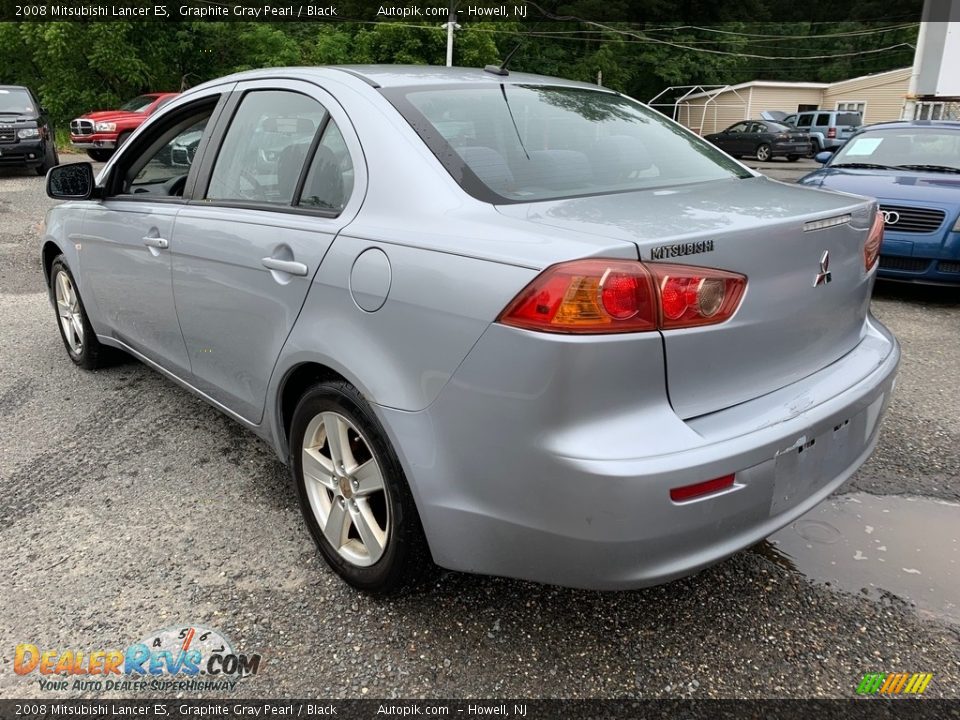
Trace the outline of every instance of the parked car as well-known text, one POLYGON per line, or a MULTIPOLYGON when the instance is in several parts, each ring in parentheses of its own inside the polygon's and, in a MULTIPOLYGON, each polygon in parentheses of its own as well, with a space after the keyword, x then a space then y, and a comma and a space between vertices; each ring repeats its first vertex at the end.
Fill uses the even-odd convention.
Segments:
POLYGON ((30 89, 24 86, 8 85, 0 85, 0 166, 14 166, 35 169, 38 175, 45 175, 47 170, 59 163, 55 140, 55 133, 46 112, 30 89))
POLYGON ((178 93, 148 93, 134 98, 123 104, 117 110, 102 110, 88 113, 70 122, 71 144, 76 148, 85 150, 92 159, 102 162, 110 158, 117 147, 121 146, 136 129, 154 112, 176 97, 178 93))
POLYGON ((832 111, 818 110, 786 115, 782 113, 769 111, 760 114, 771 119, 791 126, 808 133, 810 137, 813 155, 825 150, 835 151, 841 147, 863 124, 861 113, 852 111, 832 111))
POLYGON ((209 82, 182 95, 149 120, 94 178, 89 162, 52 170, 47 179, 49 196, 65 201, 48 212, 41 257, 59 330, 71 362, 92 370, 118 347, 165 374, 272 444, 291 469, 307 527, 328 564, 349 583, 370 592, 385 592, 433 561, 446 568, 580 587, 611 589, 640 587, 685 575, 749 546, 810 510, 852 475, 874 449, 899 360, 898 342, 868 311, 883 226, 873 200, 781 184, 754 173, 668 118, 620 94, 588 84, 524 74, 411 65, 253 70, 209 82), (189 168, 155 161, 187 134, 203 133, 189 168), (270 152, 247 152, 258 127, 270 152))
POLYGON ((792 162, 811 153, 810 135, 789 126, 765 120, 749 120, 736 123, 721 132, 705 135, 707 140, 735 157, 750 156, 762 162, 767 161, 776 156, 784 156, 787 160, 792 162))
POLYGON ((877 198, 886 225, 879 263, 879 276, 893 280, 937 284, 960 284, 960 132, 960 121, 911 121, 882 123, 866 127, 833 156, 825 153, 817 157, 825 166, 800 179, 804 185, 859 194, 877 198))

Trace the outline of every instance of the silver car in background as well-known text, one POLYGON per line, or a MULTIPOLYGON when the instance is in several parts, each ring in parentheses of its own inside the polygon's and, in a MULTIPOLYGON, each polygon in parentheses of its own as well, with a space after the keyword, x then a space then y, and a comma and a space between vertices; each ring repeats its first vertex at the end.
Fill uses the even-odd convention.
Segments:
POLYGON ((67 200, 48 213, 42 245, 43 266, 66 350, 81 368, 97 368, 119 348, 178 382, 272 444, 292 472, 308 528, 329 565, 352 585, 371 592, 389 591, 431 565, 586 588, 625 589, 663 582, 700 569, 762 539, 809 510, 849 478, 874 449, 900 357, 897 342, 868 312, 883 227, 874 200, 789 186, 759 176, 660 114, 609 89, 554 78, 464 69, 358 66, 261 70, 214 80, 184 94, 147 121, 94 179, 89 163, 55 167, 47 177, 50 196, 67 200), (194 147, 186 165, 172 148, 194 147))

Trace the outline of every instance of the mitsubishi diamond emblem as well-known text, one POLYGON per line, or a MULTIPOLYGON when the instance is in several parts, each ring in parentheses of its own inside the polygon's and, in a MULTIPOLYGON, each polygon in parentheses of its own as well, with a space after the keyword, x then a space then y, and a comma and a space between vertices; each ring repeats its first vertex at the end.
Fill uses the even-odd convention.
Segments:
POLYGON ((817 287, 831 282, 832 278, 831 272, 829 270, 829 251, 825 250, 820 259, 820 270, 815 277, 813 283, 813 287, 817 287))

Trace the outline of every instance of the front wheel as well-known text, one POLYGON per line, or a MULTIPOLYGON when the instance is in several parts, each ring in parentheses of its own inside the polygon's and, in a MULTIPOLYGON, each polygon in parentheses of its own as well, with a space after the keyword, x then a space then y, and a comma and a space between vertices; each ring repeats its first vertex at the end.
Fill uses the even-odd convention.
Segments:
POLYGON ((769 144, 763 143, 757 147, 755 152, 755 156, 758 161, 763 162, 770 160, 771 156, 771 149, 769 144))
POLYGON ((60 164, 58 153, 56 148, 51 142, 47 147, 43 164, 36 167, 37 174, 44 177, 49 169, 60 164))
POLYGON ((291 466, 304 519, 318 548, 331 568, 353 587, 375 594, 387 593, 414 579, 429 564, 423 532, 414 502, 398 459, 377 419, 360 393, 349 383, 336 381, 316 384, 302 397, 294 413, 290 434, 291 466))
POLYGON ((98 341, 87 316, 74 279, 62 255, 54 260, 50 271, 51 287, 61 337, 70 358, 73 362, 84 369, 93 370, 108 364, 110 351, 98 341))

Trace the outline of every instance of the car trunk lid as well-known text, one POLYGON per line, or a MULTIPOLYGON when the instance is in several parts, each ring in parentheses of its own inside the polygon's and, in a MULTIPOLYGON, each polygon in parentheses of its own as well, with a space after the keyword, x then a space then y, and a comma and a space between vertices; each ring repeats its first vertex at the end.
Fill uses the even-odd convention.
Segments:
POLYGON ((759 177, 617 194, 499 207, 502 213, 537 223, 633 241, 642 260, 702 266, 737 272, 748 276, 747 291, 734 318, 719 325, 662 332, 671 405, 681 417, 692 418, 764 395, 818 371, 846 354, 861 340, 873 280, 864 271, 863 247, 873 216, 873 205, 864 198, 793 187, 759 177), (811 224, 823 220, 834 224, 814 230, 811 224), (829 270, 829 281, 815 279, 829 270))

